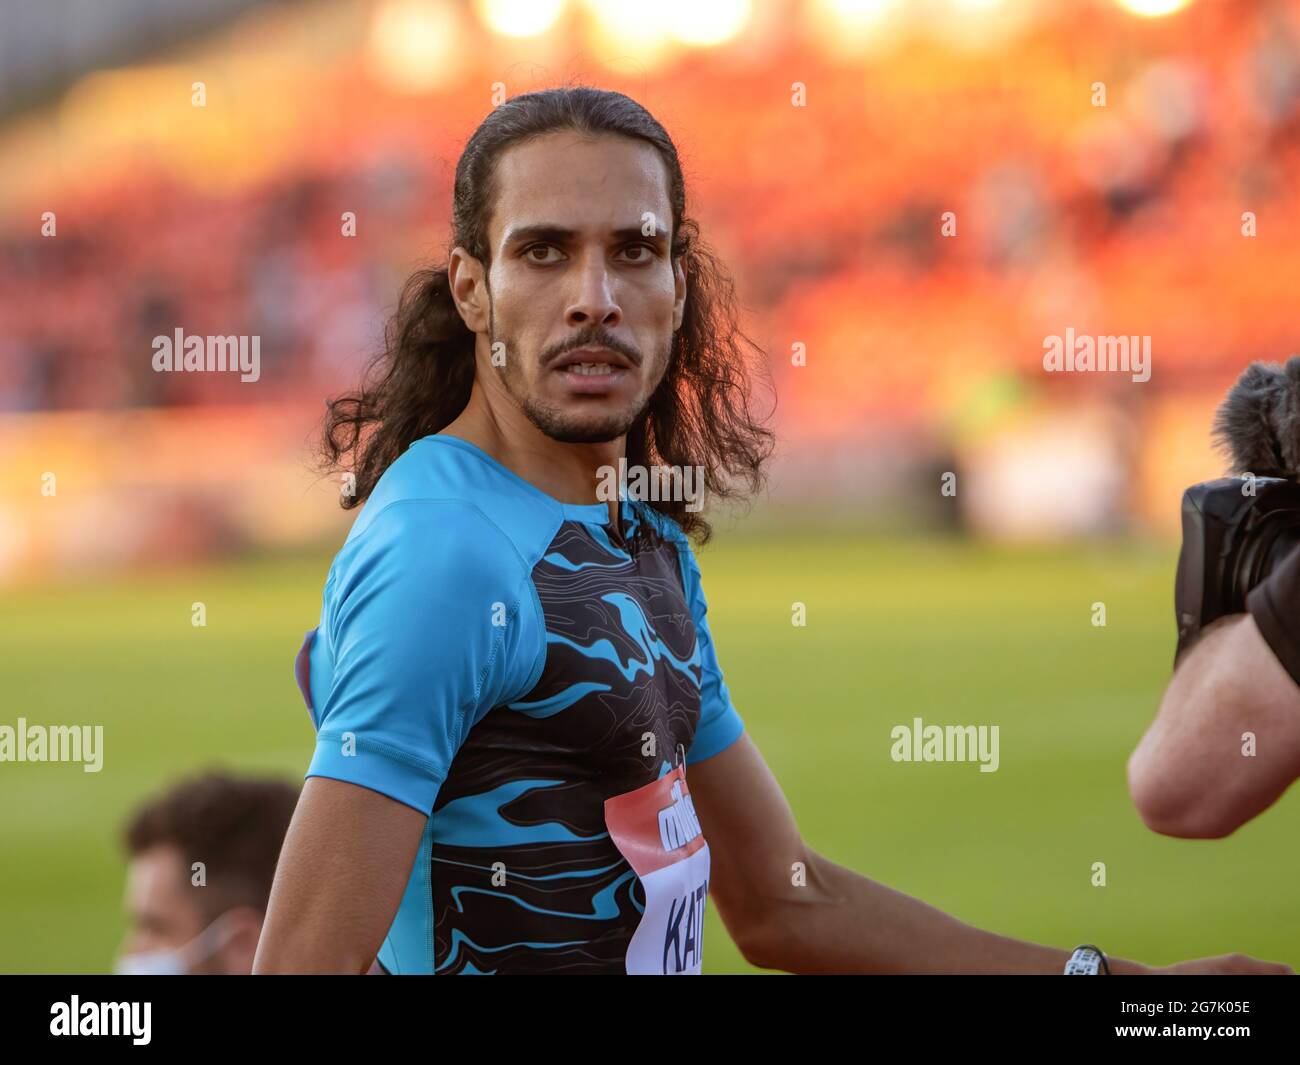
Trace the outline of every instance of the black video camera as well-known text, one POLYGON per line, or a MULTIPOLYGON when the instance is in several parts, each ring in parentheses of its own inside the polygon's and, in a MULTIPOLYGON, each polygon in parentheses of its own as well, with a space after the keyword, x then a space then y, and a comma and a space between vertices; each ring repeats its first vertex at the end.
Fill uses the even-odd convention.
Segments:
POLYGON ((1214 429, 1215 440, 1230 454, 1233 476, 1188 487, 1182 501, 1182 542, 1175 587, 1175 605, 1178 634, 1175 664, 1205 628, 1221 617, 1246 611, 1246 595, 1300 544, 1300 356, 1292 356, 1284 367, 1255 362, 1242 375, 1217 412, 1214 429))

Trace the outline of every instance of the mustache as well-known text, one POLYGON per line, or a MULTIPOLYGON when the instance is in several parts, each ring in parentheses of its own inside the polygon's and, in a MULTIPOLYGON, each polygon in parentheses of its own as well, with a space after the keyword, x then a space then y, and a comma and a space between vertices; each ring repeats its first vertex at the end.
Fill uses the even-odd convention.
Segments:
POLYGON ((545 350, 541 358, 542 366, 547 366, 566 353, 579 348, 590 347, 604 347, 621 355, 628 359, 635 368, 642 364, 642 356, 637 348, 619 339, 603 329, 595 329, 582 332, 545 350))

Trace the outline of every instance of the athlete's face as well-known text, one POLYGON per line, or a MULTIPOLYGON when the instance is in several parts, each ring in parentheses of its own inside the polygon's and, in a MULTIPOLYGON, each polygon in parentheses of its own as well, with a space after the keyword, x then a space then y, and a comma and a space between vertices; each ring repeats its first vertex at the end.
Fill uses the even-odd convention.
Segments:
POLYGON ((262 926, 261 916, 249 907, 232 908, 213 920, 199 907, 192 884, 190 862, 174 845, 158 844, 133 857, 129 863, 125 899, 128 928, 119 950, 119 957, 133 959, 140 971, 246 975, 250 973, 262 926))
POLYGON ((486 360, 497 379, 541 431, 557 440, 574 443, 604 442, 621 437, 641 414, 667 368, 674 332, 680 327, 686 283, 681 266, 670 258, 671 218, 665 165, 652 147, 634 139, 606 136, 591 138, 565 130, 505 150, 497 163, 495 200, 487 232, 492 256, 486 284, 489 295, 489 345, 499 358, 486 360))

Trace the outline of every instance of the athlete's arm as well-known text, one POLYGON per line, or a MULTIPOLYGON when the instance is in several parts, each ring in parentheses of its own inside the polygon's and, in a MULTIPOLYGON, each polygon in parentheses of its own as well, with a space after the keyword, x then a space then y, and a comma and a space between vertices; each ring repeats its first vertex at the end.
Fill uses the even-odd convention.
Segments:
MULTIPOLYGON (((472 507, 415 498, 380 508, 335 562, 316 638, 328 653, 329 673, 312 686, 317 740, 305 787, 283 846, 254 972, 365 972, 383 945, 413 872, 422 834, 453 759, 468 732, 490 707, 510 699, 534 673, 535 652, 544 647, 540 615, 528 600, 527 573, 508 539, 472 507)), ((396 971, 433 971, 432 941, 406 938, 396 971)))
MULTIPOLYGON (((804 843, 783 792, 748 734, 718 753, 691 766, 688 777, 694 806, 711 853, 709 894, 733 939, 752 965, 798 973, 1061 973, 1069 956, 1067 951, 1019 941, 973 928, 924 903, 857 874, 818 855, 804 843)), ((1171 966, 1168 972, 1289 972, 1289 968, 1232 955, 1171 966)), ((1156 971, 1132 962, 1110 958, 1112 973, 1133 974, 1156 971)))
POLYGON ((370 967, 393 921, 407 883, 427 818, 418 810, 365 787, 324 777, 312 777, 306 781, 284 842, 253 967, 253 974, 363 974, 370 967))
POLYGON ((1213 624, 1183 658, 1166 691, 1157 716, 1128 762, 1129 791, 1145 823, 1158 833, 1185 838, 1223 838, 1274 803, 1300 774, 1300 689, 1262 637, 1255 618, 1248 614, 1237 614, 1213 624))

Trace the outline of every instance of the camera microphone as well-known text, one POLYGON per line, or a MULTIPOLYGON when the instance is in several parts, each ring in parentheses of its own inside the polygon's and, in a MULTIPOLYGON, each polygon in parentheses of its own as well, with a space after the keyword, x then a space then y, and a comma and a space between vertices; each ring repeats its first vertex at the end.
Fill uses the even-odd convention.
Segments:
POLYGON ((1271 477, 1295 477, 1300 469, 1300 356, 1292 356, 1284 366, 1259 362, 1253 363, 1244 371, 1217 411, 1213 429, 1213 439, 1230 457, 1232 473, 1271 477))

